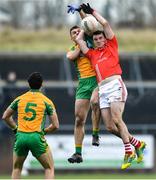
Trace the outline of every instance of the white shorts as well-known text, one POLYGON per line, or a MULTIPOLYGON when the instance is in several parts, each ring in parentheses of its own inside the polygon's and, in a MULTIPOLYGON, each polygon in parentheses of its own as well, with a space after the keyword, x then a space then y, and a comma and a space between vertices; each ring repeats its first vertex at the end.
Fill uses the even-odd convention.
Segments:
POLYGON ((119 101, 124 102, 126 101, 127 97, 127 90, 125 85, 121 78, 113 80, 112 81, 99 86, 99 95, 100 109, 110 107, 110 103, 119 101))

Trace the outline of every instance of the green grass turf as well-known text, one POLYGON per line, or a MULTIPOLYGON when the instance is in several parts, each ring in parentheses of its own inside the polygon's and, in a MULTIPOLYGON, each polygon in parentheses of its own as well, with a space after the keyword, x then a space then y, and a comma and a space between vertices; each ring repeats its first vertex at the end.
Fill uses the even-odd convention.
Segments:
MULTIPOLYGON (((146 173, 147 174, 141 173, 143 174, 139 174, 136 172, 134 173, 115 173, 111 174, 105 173, 101 174, 103 173, 93 173, 89 174, 91 173, 86 174, 82 173, 78 174, 79 173, 73 174, 70 173, 66 174, 56 174, 56 179, 156 179, 156 174, 146 173)), ((23 179, 44 179, 44 175, 31 175, 23 177, 23 179)), ((0 176, 0 179, 10 179, 10 176, 0 176)))

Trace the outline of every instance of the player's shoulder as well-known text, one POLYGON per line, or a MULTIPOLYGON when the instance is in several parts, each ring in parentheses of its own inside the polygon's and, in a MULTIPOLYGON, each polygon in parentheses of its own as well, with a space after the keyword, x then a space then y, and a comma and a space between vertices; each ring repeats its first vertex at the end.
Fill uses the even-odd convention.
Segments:
POLYGON ((42 96, 43 101, 49 104, 53 103, 52 102, 52 100, 48 97, 42 93, 41 94, 41 98, 42 96))
POLYGON ((18 101, 24 97, 26 93, 24 93, 16 97, 14 101, 18 101))
POLYGON ((112 40, 116 42, 117 40, 117 36, 116 38, 115 33, 112 38, 112 40))
POLYGON ((111 39, 107 39, 107 43, 111 45, 114 45, 118 47, 118 44, 117 39, 115 35, 113 35, 111 39))
POLYGON ((55 106, 52 100, 46 96, 44 94, 44 104, 48 107, 50 107, 55 109, 55 106))
POLYGON ((17 97, 16 100, 17 98, 20 99, 24 99, 30 96, 31 96, 31 95, 30 91, 28 91, 24 93, 17 97))

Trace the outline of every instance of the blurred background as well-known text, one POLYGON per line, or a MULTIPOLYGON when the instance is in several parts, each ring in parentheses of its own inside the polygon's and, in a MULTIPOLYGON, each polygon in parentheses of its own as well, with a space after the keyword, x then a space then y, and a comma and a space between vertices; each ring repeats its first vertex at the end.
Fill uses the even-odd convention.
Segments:
MULTIPOLYGON (((145 154, 145 159, 144 163, 140 165, 136 165, 126 172, 130 172, 130 179, 137 171, 145 174, 150 179, 150 175, 156 178, 155 149, 156 121, 156 10, 156 0, 150 0, 83 0, 11 0, 1 0, 0 3, 0 110, 0 118, 5 109, 15 97, 28 90, 26 79, 31 72, 38 71, 42 73, 45 80, 43 91, 55 103, 60 121, 60 129, 53 135, 47 135, 48 143, 52 146, 56 169, 58 173, 65 171, 69 174, 76 171, 87 172, 107 172, 114 170, 121 173, 120 167, 123 157, 123 148, 120 139, 115 138, 107 133, 102 122, 100 127, 101 144, 99 148, 91 147, 91 135, 92 127, 89 113, 86 126, 86 133, 83 151, 85 162, 81 165, 72 165, 68 164, 67 159, 74 150, 73 132, 74 124, 74 111, 75 91, 77 84, 77 80, 74 65, 66 59, 66 53, 72 44, 69 34, 69 28, 76 24, 80 26, 80 19, 78 14, 67 14, 67 4, 79 4, 88 2, 109 21, 118 39, 121 65, 123 69, 123 78, 127 86, 129 95, 124 114, 124 119, 131 133, 146 141, 148 145, 145 154)), ((10 174, 12 167, 12 147, 14 140, 14 135, 2 121, 0 121, 0 140, 1 144, 0 157, 0 175, 10 174)), ((30 154, 27 161, 24 166, 24 170, 23 174, 27 174, 33 171, 40 172, 41 167, 30 154)), ((105 175, 100 175, 105 179, 105 175)))

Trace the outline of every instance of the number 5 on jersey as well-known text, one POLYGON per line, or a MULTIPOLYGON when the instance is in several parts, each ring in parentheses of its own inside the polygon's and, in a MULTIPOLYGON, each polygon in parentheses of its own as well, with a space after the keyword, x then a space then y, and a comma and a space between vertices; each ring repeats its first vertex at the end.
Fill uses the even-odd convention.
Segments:
POLYGON ((33 115, 31 117, 25 116, 24 115, 24 120, 29 121, 33 121, 36 117, 36 110, 33 108, 38 106, 36 105, 38 104, 32 103, 27 103, 26 107, 25 108, 25 113, 30 113, 33 115))

